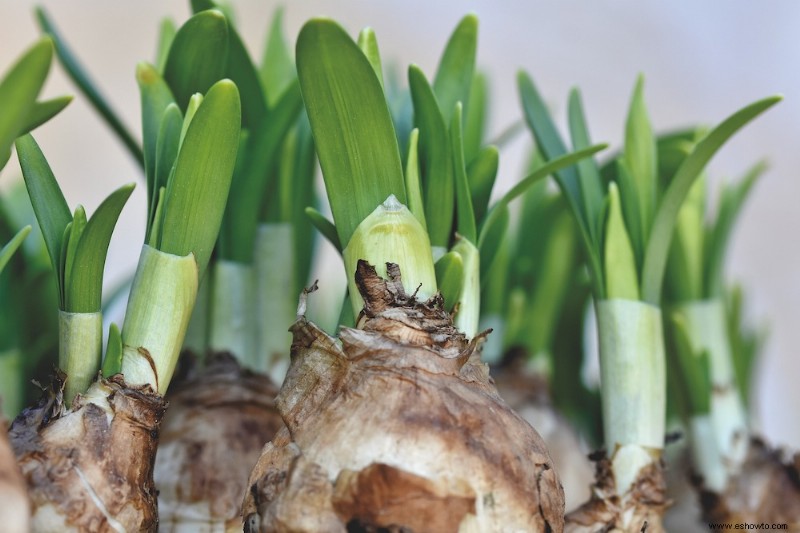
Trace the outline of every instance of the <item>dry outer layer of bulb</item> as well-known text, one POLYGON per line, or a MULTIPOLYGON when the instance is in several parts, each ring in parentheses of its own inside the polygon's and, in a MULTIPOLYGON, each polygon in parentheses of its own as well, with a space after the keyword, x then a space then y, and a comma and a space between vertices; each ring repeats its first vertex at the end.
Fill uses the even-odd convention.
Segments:
POLYGON ((167 397, 170 405, 162 423, 154 476, 158 491, 160 532, 184 532, 242 531, 241 505, 250 471, 258 459, 262 448, 284 424, 273 402, 278 389, 267 376, 243 369, 231 355, 222 353, 209 356, 203 369, 193 364, 184 379, 174 382, 167 397))
POLYGON ((469 341, 456 330, 438 295, 423 303, 403 291, 398 265, 387 264, 390 280, 384 281, 367 262, 360 261, 355 278, 366 303, 358 321, 358 329, 342 328, 338 342, 303 317, 304 303, 293 326, 292 365, 276 402, 286 425, 266 447, 251 475, 243 509, 246 531, 309 533, 359 531, 448 532, 563 531, 564 494, 541 436, 502 401, 476 351, 480 338, 469 341))
POLYGON ((659 460, 642 469, 630 489, 621 496, 617 494, 616 483, 609 459, 604 450, 593 454, 592 458, 595 462, 595 479, 590 500, 580 507, 566 516, 565 531, 569 533, 641 533, 664 533, 662 518, 668 503, 665 484, 663 463, 659 460))
POLYGON ((800 453, 795 453, 791 460, 785 461, 780 451, 770 449, 764 442, 758 439, 751 439, 747 455, 739 473, 731 478, 723 495, 700 488, 701 500, 705 521, 719 523, 755 523, 788 524, 788 531, 800 530, 800 453))
POLYGON ((165 401, 148 386, 136 387, 128 386, 120 375, 94 382, 84 396, 77 395, 69 411, 63 403, 63 375, 56 377, 37 406, 25 410, 13 423, 9 435, 32 502, 32 530, 38 532, 90 531, 95 532, 156 531, 158 525, 156 491, 153 481, 153 466, 158 438, 158 427, 166 407, 165 401))
POLYGON ((524 353, 520 352, 511 356, 514 358, 499 368, 492 370, 492 376, 500 395, 512 409, 536 429, 545 442, 554 462, 554 466, 565 491, 566 508, 568 512, 587 500, 591 494, 589 488, 593 480, 593 467, 587 456, 588 451, 575 430, 563 416, 556 410, 551 401, 548 383, 544 376, 525 366, 524 353))
POLYGON ((22 476, 8 438, 6 421, 0 414, 0 517, 2 521, 2 530, 7 533, 27 533, 30 529, 30 502, 28 497, 24 479, 22 476))

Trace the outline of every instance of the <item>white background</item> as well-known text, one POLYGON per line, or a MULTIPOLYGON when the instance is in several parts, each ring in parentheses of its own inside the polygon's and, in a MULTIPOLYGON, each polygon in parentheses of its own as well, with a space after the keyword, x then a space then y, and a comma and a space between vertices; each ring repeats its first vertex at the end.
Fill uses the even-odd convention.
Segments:
MULTIPOLYGON (((800 3, 789 1, 754 2, 746 0, 692 2, 578 1, 542 2, 394 1, 287 2, 285 31, 292 43, 303 21, 314 15, 331 15, 355 35, 366 24, 375 28, 385 62, 393 57, 403 67, 414 61, 431 77, 447 37, 463 14, 474 10, 480 17, 479 65, 492 77, 491 133, 497 133, 520 117, 514 74, 520 67, 529 72, 558 115, 563 117, 567 90, 576 84, 581 87, 593 138, 619 147, 629 95, 638 72, 646 75, 646 98, 656 130, 667 130, 694 123, 714 124, 747 103, 773 93, 783 93, 787 99, 740 133, 711 163, 713 178, 737 178, 755 161, 766 157, 771 165, 745 209, 730 253, 728 273, 746 285, 752 318, 770 320, 771 336, 758 371, 754 411, 763 433, 773 442, 800 449, 800 423, 795 411, 800 404, 800 359, 795 348, 800 342, 798 316, 800 297, 799 254, 797 241, 800 152, 800 40, 797 29, 800 18, 800 3)), ((106 275, 107 285, 120 281, 133 272, 143 234, 144 192, 138 167, 79 96, 67 110, 36 134, 72 206, 82 202, 90 213, 111 190, 131 180, 139 184, 112 241, 106 275)), ((136 62, 153 59, 158 22, 167 14, 182 22, 189 15, 188 2, 120 2, 76 0, 43 2, 74 49, 130 128, 139 135, 139 98, 133 75, 136 62)), ((4 70, 39 35, 32 16, 33 2, 0 0, 0 70, 4 70)), ((252 55, 259 61, 267 25, 276 4, 269 2, 237 2, 238 22, 252 55)), ((499 191, 507 190, 519 175, 526 144, 521 138, 502 154, 499 191)), ((57 67, 44 90, 46 96, 77 92, 57 67)), ((1 181, 10 182, 20 171, 12 158, 1 181)))

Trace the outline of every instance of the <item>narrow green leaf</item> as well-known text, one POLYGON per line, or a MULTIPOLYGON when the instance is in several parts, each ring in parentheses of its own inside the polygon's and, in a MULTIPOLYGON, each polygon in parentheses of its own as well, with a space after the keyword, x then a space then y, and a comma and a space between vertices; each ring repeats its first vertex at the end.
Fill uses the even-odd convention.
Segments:
POLYGON ((7 72, 0 81, 0 101, 3 107, 3 111, 0 115, 0 168, 4 167, 10 156, 11 146, 16 138, 20 135, 36 104, 37 97, 43 86, 48 73, 52 57, 53 44, 49 38, 43 38, 27 50, 7 72))
POLYGON ((69 244, 71 240, 72 228, 73 224, 71 220, 64 229, 62 236, 60 247, 60 256, 57 264, 54 269, 57 280, 58 295, 59 303, 59 310, 66 310, 66 281, 65 276, 69 244))
POLYGON ((451 150, 453 157, 457 212, 457 229, 459 235, 474 244, 477 242, 477 232, 475 218, 464 159, 463 146, 462 115, 462 104, 457 102, 450 127, 451 150))
POLYGON ((269 108, 273 108, 278 100, 297 77, 296 69, 285 37, 282 30, 283 22, 283 7, 277 7, 273 15, 265 47, 259 74, 269 108))
POLYGON ((471 14, 464 17, 451 35, 439 63, 433 84, 433 91, 442 111, 444 120, 446 124, 450 122, 455 104, 460 101, 464 107, 469 107, 469 92, 474 73, 477 49, 478 18, 471 14))
POLYGON ((48 121, 63 110, 72 100, 73 96, 62 96, 48 100, 34 103, 33 107, 26 118, 25 122, 18 132, 18 136, 25 134, 38 127, 48 121))
MULTIPOLYGON (((79 237, 73 259, 68 268, 71 273, 65 284, 66 300, 66 311, 81 313, 91 313, 100 311, 101 305, 103 273, 110 240, 122 209, 136 186, 132 183, 123 186, 116 190, 103 201, 88 221, 79 237)), ((71 242, 75 241, 75 227, 73 224, 73 235, 71 242)))
POLYGON ((306 207, 320 205, 315 185, 317 159, 310 126, 305 111, 301 111, 301 115, 296 126, 297 134, 297 143, 295 153, 295 162, 293 166, 295 175, 292 181, 293 200, 291 221, 293 225, 295 256, 296 287, 292 294, 299 294, 310 282, 309 276, 311 272, 313 259, 317 246, 316 231, 305 213, 306 207))
POLYGON ((26 187, 38 222, 41 229, 54 271, 58 271, 61 254, 61 244, 65 228, 72 220, 72 215, 59 186, 41 150, 31 135, 27 134, 16 140, 16 148, 26 187))
POLYGON ((152 248, 158 249, 160 245, 161 235, 161 228, 163 227, 164 213, 164 207, 166 191, 166 187, 161 187, 156 195, 154 195, 156 203, 153 212, 153 222, 149 232, 146 235, 146 244, 152 248))
POLYGON ((427 232, 427 227, 421 189, 418 150, 419 130, 415 128, 410 134, 408 146, 409 146, 405 174, 406 191, 408 196, 408 208, 427 232))
POLYGON ((228 56, 225 76, 235 83, 240 93, 242 109, 242 127, 251 129, 259 127, 267 114, 267 105, 259 74, 240 36, 232 24, 228 24, 228 56))
POLYGON ((159 187, 155 184, 156 163, 158 136, 167 107, 176 102, 169 87, 156 68, 146 63, 138 63, 136 70, 136 77, 140 92, 142 123, 143 149, 144 165, 146 177, 148 206, 152 206, 159 187))
POLYGON ((605 269, 606 291, 606 299, 616 299, 639 300, 639 280, 632 248, 622 213, 621 204, 617 185, 612 182, 609 187, 609 210, 605 233, 604 265, 605 269))
POLYGON ((242 170, 236 174, 231 184, 230 196, 221 231, 228 248, 221 251, 224 258, 246 263, 252 262, 254 241, 260 213, 265 197, 277 196, 275 174, 269 172, 280 158, 279 150, 290 128, 295 124, 302 105, 301 95, 297 85, 293 85, 285 93, 278 103, 256 130, 252 131, 248 140, 242 170))
POLYGON ((465 106, 464 129, 464 145, 465 157, 468 167, 472 165, 475 159, 479 155, 485 134, 485 125, 488 112, 488 83, 486 75, 480 72, 476 72, 473 76, 469 92, 469 105, 465 106))
POLYGON ((636 183, 639 196, 639 210, 641 218, 642 233, 648 236, 656 209, 657 189, 658 181, 657 171, 658 165, 657 160, 656 143, 645 105, 643 96, 644 78, 640 75, 637 81, 630 104, 626 126, 624 156, 628 170, 636 183))
POLYGON ((724 187, 716 222, 713 226, 711 237, 706 245, 704 281, 705 297, 722 297, 724 293, 724 278, 723 266, 733 228, 744 204, 758 178, 766 171, 767 167, 766 163, 762 161, 753 166, 738 184, 724 187))
POLYGON ((24 240, 31 231, 32 227, 29 225, 24 227, 5 245, 0 250, 0 274, 8 263, 14 253, 21 245, 24 240))
POLYGON ((627 161, 623 158, 616 159, 617 172, 614 180, 618 185, 623 216, 633 250, 638 272, 640 271, 644 258, 646 243, 646 236, 642 224, 641 205, 639 191, 639 185, 629 170, 627 161))
MULTIPOLYGON (((577 163, 577 172, 583 205, 583 211, 586 215, 588 227, 593 239, 597 240, 602 221, 599 216, 604 200, 601 178, 595 161, 591 158, 586 158, 577 163)), ((568 111, 569 127, 573 148, 578 149, 589 147, 591 143, 580 94, 577 89, 572 89, 569 95, 568 111)))
POLYGON ((210 10, 193 15, 178 31, 170 49, 164 69, 164 77, 181 109, 185 111, 192 95, 196 93, 205 94, 213 84, 224 77, 227 66, 229 42, 228 25, 224 15, 220 11, 210 10))
MULTIPOLYGON (((593 291, 596 297, 602 299, 604 291, 603 272, 600 259, 601 249, 598 236, 593 236, 589 229, 592 224, 597 224, 596 219, 589 219, 584 207, 583 193, 581 187, 580 178, 575 168, 567 167, 554 175, 576 219, 587 254, 587 258, 592 276, 593 291)), ((536 89, 530 77, 521 71, 518 75, 518 86, 526 120, 535 137, 538 148, 548 161, 565 153, 566 148, 560 136, 543 100, 536 89)))
POLYGON ((164 17, 159 26, 158 41, 157 46, 155 66, 159 73, 163 73, 165 68, 168 55, 176 34, 177 34, 177 28, 174 21, 168 17, 164 17))
POLYGON ((355 43, 340 26, 328 19, 314 19, 305 24, 298 38, 296 55, 300 83, 312 129, 333 215, 340 241, 345 247, 360 222, 392 193, 404 205, 406 200, 401 159, 393 126, 384 94, 370 63, 355 43))
POLYGON ((177 158, 175 174, 166 191, 162 235, 159 250, 181 256, 193 253, 197 262, 199 277, 202 278, 216 240, 227 200, 238 147, 241 118, 241 111, 237 87, 230 80, 222 80, 212 86, 192 120, 177 158))
POLYGON ((369 27, 365 27, 359 34, 357 44, 369 61, 382 87, 384 86, 382 64, 377 39, 374 30, 369 27))
POLYGON ((589 157, 602 150, 608 147, 606 144, 598 144, 557 157, 549 161, 521 180, 496 203, 490 209, 488 213, 481 229, 481 234, 479 242, 483 242, 486 237, 484 235, 484 230, 491 222, 493 217, 497 216, 494 212, 502 206, 507 206, 510 202, 523 193, 530 187, 540 180, 552 174, 556 173, 560 170, 574 164, 584 158, 589 157))
POLYGON ((703 280, 705 264, 704 250, 707 246, 704 242, 705 218, 705 181, 702 176, 693 183, 679 212, 676 222, 675 232, 668 259, 668 268, 666 274, 666 282, 669 289, 669 297, 671 302, 683 302, 704 299, 703 280))
POLYGON ((185 114, 183 118, 179 142, 179 148, 183 143, 184 139, 196 112, 202 103, 203 99, 203 94, 197 93, 192 95, 187 106, 185 114))
POLYGON ((661 295, 661 289, 666 261, 676 218, 681 205, 693 182, 700 174, 707 163, 724 143, 735 133, 749 122, 781 100, 782 96, 773 96, 753 103, 733 114, 710 132, 695 148, 680 167, 665 193, 657 211, 647 245, 643 270, 642 294, 645 301, 658 305, 661 295))
POLYGON ((116 323, 111 323, 109 329, 106 354, 102 366, 102 375, 107 379, 116 374, 120 373, 121 369, 123 348, 120 330, 116 323))
POLYGON ((328 220, 325 216, 316 209, 311 207, 306 207, 305 212, 312 224, 334 247, 341 255, 343 249, 337 233, 334 224, 328 220))
POLYGON ((413 103, 415 124, 419 131, 419 149, 422 169, 423 199, 425 203, 425 216, 432 246, 448 247, 451 236, 455 196, 453 171, 453 158, 451 154, 451 146, 444 117, 431 87, 420 69, 412 64, 408 71, 410 89, 413 103))
POLYGON ((486 214, 499 167, 499 152, 496 146, 487 146, 479 151, 469 164, 467 168, 467 173, 475 218, 478 223, 482 222, 486 214))
POLYGON ((525 309, 525 327, 529 350, 532 355, 545 353, 553 357, 553 342, 563 306, 574 279, 576 266, 576 235, 574 229, 574 223, 569 213, 562 208, 552 220, 552 225, 549 229, 541 261, 538 278, 525 309))
MULTIPOLYGON (((79 296, 71 292, 73 268, 75 264, 78 245, 81 241, 87 225, 87 219, 84 207, 79 204, 74 211, 69 240, 67 244, 66 253, 63 265, 64 287, 64 305, 63 310, 70 312, 74 311, 70 305, 72 296, 79 296)), ((86 312, 96 312, 96 308, 86 312)))
POLYGON ((77 58, 69 48, 65 41, 42 6, 38 6, 35 10, 37 19, 42 31, 52 37, 59 60, 69 76, 95 109, 119 138, 131 155, 140 165, 144 164, 142 150, 134 136, 124 124, 121 118, 113 109, 77 58))
MULTIPOLYGON (((159 191, 167 186, 169 178, 173 171, 176 159, 179 151, 180 139, 184 121, 180 111, 175 103, 171 103, 165 110, 162 117, 156 144, 152 187, 153 191, 159 191)), ((158 194, 148 192, 148 196, 153 196, 149 200, 147 234, 150 235, 156 217, 158 194)))
POLYGON ((510 214, 507 205, 500 204, 493 207, 490 211, 490 216, 487 216, 482 226, 478 245, 480 257, 480 264, 481 270, 480 275, 481 279, 485 279, 491 266, 501 247, 501 245, 507 233, 510 219, 510 214))
POLYGON ((436 279, 438 288, 445 302, 446 308, 451 311, 455 305, 459 300, 464 282, 464 266, 462 257, 457 251, 450 251, 442 256, 435 264, 436 279))

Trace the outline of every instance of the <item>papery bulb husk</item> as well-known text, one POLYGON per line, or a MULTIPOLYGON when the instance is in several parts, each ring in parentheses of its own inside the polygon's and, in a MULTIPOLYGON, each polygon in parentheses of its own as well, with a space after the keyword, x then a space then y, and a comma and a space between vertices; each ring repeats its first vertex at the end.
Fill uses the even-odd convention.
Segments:
POLYGON ((7 533, 27 533, 30 529, 30 504, 24 479, 20 471, 14 454, 9 441, 7 432, 8 426, 6 421, 0 414, 0 516, 2 520, 2 530, 7 533))
POLYGON ((492 370, 492 377, 500 395, 508 405, 533 427, 545 441, 559 478, 564 488, 566 509, 568 513, 590 498, 589 488, 592 483, 594 471, 588 457, 589 450, 578 434, 565 417, 560 414, 553 404, 547 380, 542 374, 526 366, 524 351, 520 350, 512 354, 510 360, 502 366, 492 370))
POLYGON ((800 452, 787 460, 781 451, 772 449, 763 441, 752 437, 745 460, 737 474, 731 477, 723 494, 702 489, 702 481, 697 479, 704 516, 704 521, 729 524, 748 523, 788 524, 788 531, 800 530, 800 452))
POLYGON ((663 526, 663 515, 669 503, 666 497, 666 485, 664 479, 664 463, 659 459, 641 469, 629 489, 621 496, 617 494, 616 482, 612 469, 611 461, 604 450, 594 453, 591 457, 595 462, 595 482, 591 489, 592 497, 579 508, 567 514, 565 521, 565 533, 642 533, 662 533, 666 531, 663 526))
POLYGON ((293 326, 292 365, 276 402, 287 426, 267 445, 251 475, 243 509, 246 531, 281 532, 342 532, 349 531, 459 532, 563 531, 564 495, 547 450, 539 435, 501 400, 475 350, 481 336, 469 342, 455 329, 439 295, 421 303, 403 291, 398 265, 387 264, 390 281, 384 281, 362 260, 355 275, 366 305, 358 321, 360 329, 341 328, 339 343, 301 316, 293 326))
POLYGON ((32 530, 38 532, 88 531, 96 532, 156 531, 158 526, 156 491, 153 481, 153 469, 160 421, 166 408, 166 402, 148 386, 134 387, 127 385, 121 375, 95 381, 85 395, 77 395, 69 410, 63 403, 63 377, 62 373, 46 391, 38 405, 25 410, 15 419, 10 431, 10 440, 26 483, 32 504, 32 530))
POLYGON ((284 424, 273 402, 279 389, 268 376, 243 369, 230 353, 220 353, 208 356, 205 367, 192 366, 184 379, 172 384, 167 397, 170 407, 163 421, 154 474, 159 503, 160 532, 191 532, 242 531, 241 505, 247 485, 248 475, 261 454, 261 449, 284 424))

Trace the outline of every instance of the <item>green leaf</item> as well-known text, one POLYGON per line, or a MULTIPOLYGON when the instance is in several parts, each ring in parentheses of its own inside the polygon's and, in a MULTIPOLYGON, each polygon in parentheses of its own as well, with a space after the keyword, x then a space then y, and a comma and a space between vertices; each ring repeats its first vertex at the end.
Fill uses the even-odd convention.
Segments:
POLYGON ((658 186, 656 143, 647 113, 643 94, 644 78, 640 75, 637 81, 631 101, 626 126, 624 156, 628 170, 637 185, 642 232, 645 236, 649 235, 653 218, 655 214, 658 186))
POLYGON ((298 115, 302 107, 302 99, 297 85, 293 85, 283 96, 259 127, 249 135, 242 171, 236 173, 231 185, 230 196, 221 232, 228 248, 221 250, 221 255, 227 259, 248 263, 252 262, 254 242, 260 213, 265 197, 277 195, 275 177, 269 172, 280 156, 279 150, 290 128, 296 123, 298 115))
POLYGON ((414 110, 415 124, 419 130, 419 149, 422 169, 423 199, 425 203, 425 216, 432 246, 448 246, 451 235, 454 210, 454 179, 453 158, 445 120, 432 89, 421 70, 413 64, 409 69, 408 75, 414 110))
POLYGON ((442 111, 445 124, 450 122, 455 104, 460 101, 464 107, 469 107, 469 92, 474 73, 477 49, 478 18, 470 13, 462 19, 450 37, 439 63, 433 84, 433 91, 442 111))
POLYGON ((18 135, 22 135, 28 133, 48 121, 63 110, 72 100, 73 96, 63 96, 40 102, 35 102, 23 125, 19 130, 18 135))
MULTIPOLYGON (((157 142, 155 152, 155 162, 152 187, 154 192, 166 188, 169 178, 173 171, 176 159, 179 152, 180 140, 183 124, 183 118, 176 104, 172 103, 166 109, 163 114, 158 132, 157 142)), ((149 199, 147 235, 151 234, 156 217, 158 194, 150 193, 151 199, 149 199)))
MULTIPOLYGON (((590 226, 597 223, 596 218, 590 219, 585 207, 586 204, 580 178, 575 168, 567 167, 554 175, 576 219, 587 254, 587 258, 592 276, 593 291, 595 296, 602 299, 605 285, 603 281, 603 272, 600 259, 601 253, 599 238, 591 233, 590 226)), ((526 120, 535 137, 538 149, 549 160, 566 153, 566 148, 542 99, 529 76, 522 71, 518 75, 518 85, 526 120)))
POLYGON ((227 68, 225 76, 233 81, 237 86, 240 93, 242 109, 242 127, 251 129, 259 127, 267 114, 266 98, 264 94, 258 72, 240 36, 233 26, 228 24, 228 51, 227 68))
POLYGON ((609 210, 605 233, 604 265, 605 269, 606 291, 606 299, 616 299, 639 300, 639 281, 633 251, 622 214, 619 193, 616 184, 612 182, 609 187, 609 210))
POLYGON ((274 13, 270 27, 259 74, 269 108, 273 108, 278 100, 287 88, 295 81, 297 74, 293 59, 282 30, 283 20, 283 7, 277 7, 274 13))
POLYGON ((342 28, 329 19, 313 19, 304 25, 297 42, 297 65, 301 88, 311 125, 334 219, 340 241, 345 247, 357 226, 392 193, 404 205, 406 198, 401 159, 394 130, 386 101, 379 82, 367 58, 342 28))
POLYGON ((382 87, 384 84, 381 58, 377 40, 375 33, 372 28, 366 27, 359 34, 357 44, 369 61, 382 87))
POLYGON ((510 215, 507 205, 503 204, 498 204, 491 209, 481 229, 478 247, 479 249, 481 273, 480 271, 480 278, 485 279, 492 264, 500 249, 502 243, 508 231, 510 215))
POLYGON ((642 284, 642 295, 645 301, 658 305, 660 300, 663 277, 668 252, 677 214, 692 184, 712 157, 729 138, 746 124, 781 100, 782 96, 772 96, 758 101, 745 107, 732 115, 715 128, 703 139, 699 142, 691 154, 684 160, 663 196, 654 220, 645 255, 642 284))
POLYGON ((24 227, 5 245, 0 250, 0 274, 8 263, 14 253, 21 245, 24 240, 33 228, 29 225, 24 227))
POLYGON ((38 22, 42 31, 52 37, 59 60, 69 76, 95 109, 119 138, 131 155, 140 165, 144 164, 142 150, 134 136, 124 124, 120 116, 116 113, 70 49, 42 6, 38 6, 35 10, 38 22))
POLYGON ((102 366, 102 375, 107 379, 116 374, 120 373, 121 369, 123 348, 120 330, 116 324, 112 323, 109 328, 107 348, 104 360, 102 366))
POLYGON ((152 208, 159 187, 156 183, 156 169, 157 147, 159 140, 159 132, 168 106, 176 102, 169 87, 156 68, 146 63, 138 63, 136 71, 136 78, 140 91, 142 122, 143 148, 144 165, 146 177, 149 214, 152 215, 152 208))
POLYGON ((197 93, 205 94, 213 84, 224 77, 227 66, 229 42, 228 25, 224 15, 220 11, 210 10, 193 15, 178 31, 170 49, 164 69, 164 77, 182 111, 186 111, 191 95, 197 93))
POLYGON ((199 278, 203 276, 218 234, 228 195, 238 147, 241 119, 241 112, 238 91, 234 83, 223 79, 212 86, 193 118, 179 152, 174 175, 166 191, 162 235, 159 250, 181 256, 193 253, 197 262, 199 278))
POLYGON ((469 105, 465 107, 464 128, 464 145, 465 157, 468 167, 472 165, 475 159, 480 153, 481 147, 485 133, 485 125, 487 117, 488 87, 487 77, 482 72, 476 72, 473 76, 469 92, 469 105))
MULTIPOLYGON (((596 162, 591 158, 586 158, 577 163, 577 172, 583 205, 583 211, 586 215, 589 232, 593 239, 597 240, 600 229, 603 222, 600 217, 600 212, 603 206, 604 198, 602 183, 596 162)), ((591 143, 580 94, 577 89, 570 90, 568 107, 569 129, 574 150, 589 147, 591 143)))
POLYGON ((454 168, 457 212, 457 230, 459 234, 473 244, 477 242, 477 232, 475 218, 464 159, 463 146, 462 115, 462 106, 459 101, 453 114, 450 128, 451 150, 453 157, 453 164, 454 168))
POLYGON ((469 164, 467 168, 467 173, 475 218, 480 224, 486 214, 499 167, 499 152, 496 146, 487 146, 479 151, 469 164))
POLYGON ((669 298, 671 302, 682 302, 704 299, 704 289, 703 280, 705 264, 704 250, 707 246, 704 242, 705 220, 705 180, 701 176, 692 186, 679 212, 676 222, 675 232, 668 259, 668 265, 666 273, 666 280, 669 291, 669 298))
POLYGON ((43 38, 26 51, 6 73, 0 81, 0 101, 3 111, 0 115, 0 168, 4 167, 10 156, 11 146, 16 138, 21 134, 35 107, 37 97, 43 86, 48 73, 52 57, 53 44, 49 38, 43 38))
POLYGON ((623 158, 616 159, 617 171, 614 181, 618 184, 623 216, 633 250, 638 272, 643 262, 646 243, 646 235, 642 226, 642 221, 639 185, 629 170, 627 161, 623 158))
MULTIPOLYGON (((101 308, 102 282, 107 252, 111 237, 122 209, 136 186, 132 183, 123 186, 116 190, 103 201, 85 225, 83 231, 79 234, 73 260, 68 263, 68 276, 65 284, 66 300, 66 310, 70 312, 85 313, 99 312, 101 308)), ((73 225, 71 243, 76 241, 75 225, 73 225)))
MULTIPOLYGON (((26 187, 38 222, 41 229, 54 270, 58 273, 61 257, 61 245, 65 228, 72 220, 72 215, 59 186, 41 150, 31 135, 27 134, 16 140, 16 148, 26 187)), ((58 291, 62 290, 61 284, 58 291)))
POLYGON ((464 266, 462 257, 458 252, 450 251, 443 255, 435 264, 435 269, 437 285, 446 305, 446 309, 452 311, 453 307, 459 300, 461 293, 464 280, 464 266))
POLYGON ((294 229, 295 267, 295 280, 297 284, 293 293, 298 294, 308 285, 313 259, 317 247, 315 230, 305 213, 306 207, 319 205, 315 184, 317 159, 310 126, 306 115, 303 110, 296 126, 297 134, 297 140, 294 157, 292 186, 293 196, 291 221, 294 229))
POLYGON ((408 197, 408 208, 427 232, 427 227, 421 190, 418 150, 419 130, 415 128, 411 132, 408 145, 409 147, 406 165, 405 178, 406 190, 408 197))
POLYGON ((168 17, 162 19, 159 28, 157 48, 155 67, 159 72, 163 72, 165 67, 168 55, 176 34, 177 32, 177 28, 174 21, 168 17))
POLYGON ((341 255, 343 249, 337 233, 334 224, 328 220, 325 216, 316 209, 311 207, 306 207, 305 212, 312 224, 334 247, 341 255))
POLYGON ((71 238, 73 221, 70 221, 64 229, 61 241, 60 250, 60 256, 57 265, 53 268, 57 279, 58 297, 58 302, 59 310, 66 310, 66 297, 65 293, 66 281, 65 276, 69 245, 71 238))
MULTIPOLYGON (((82 238, 87 225, 87 219, 84 207, 78 204, 73 215, 72 225, 63 264, 60 266, 63 270, 64 284, 64 300, 63 311, 73 312, 70 306, 70 298, 75 296, 80 297, 80 295, 71 292, 73 267, 75 263, 78 245, 82 238)), ((96 308, 86 312, 96 312, 96 308)))
POLYGON ((733 228, 744 204, 758 178, 766 171, 767 167, 766 163, 762 161, 753 166, 737 185, 726 186, 723 191, 716 222, 713 227, 711 236, 706 246, 704 281, 705 297, 722 297, 725 289, 723 271, 724 261, 733 228))
POLYGON ((496 203, 490 208, 482 227, 479 242, 483 243, 486 238, 485 234, 485 229, 492 223, 492 219, 496 216, 495 211, 501 207, 507 206, 510 202, 523 193, 538 181, 567 167, 606 148, 607 144, 598 144, 587 148, 566 154, 549 161, 521 180, 496 203))

